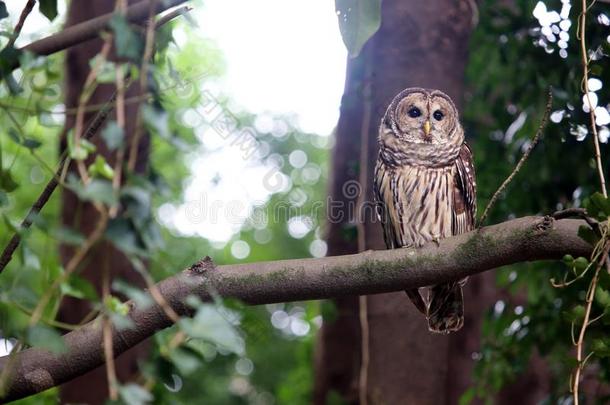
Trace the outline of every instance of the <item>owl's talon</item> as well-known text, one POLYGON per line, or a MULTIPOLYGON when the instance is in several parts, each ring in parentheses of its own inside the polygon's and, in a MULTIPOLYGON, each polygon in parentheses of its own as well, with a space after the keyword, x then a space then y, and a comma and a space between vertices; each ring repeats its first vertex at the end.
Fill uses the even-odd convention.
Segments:
POLYGON ((436 247, 440 247, 440 238, 439 236, 435 236, 432 238, 432 242, 433 242, 438 246, 436 247))

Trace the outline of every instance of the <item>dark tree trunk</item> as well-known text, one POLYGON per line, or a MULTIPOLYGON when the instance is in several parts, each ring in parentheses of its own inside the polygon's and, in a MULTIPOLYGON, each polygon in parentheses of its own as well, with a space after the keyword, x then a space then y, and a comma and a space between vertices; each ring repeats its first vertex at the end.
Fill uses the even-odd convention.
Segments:
MULTIPOLYGON (((343 185, 350 180, 367 179, 361 186, 367 201, 372 201, 371 187, 377 151, 377 133, 380 120, 392 98, 402 89, 415 86, 442 89, 461 107, 464 88, 464 71, 467 60, 468 41, 472 26, 472 10, 469 1, 439 0, 424 2, 413 0, 385 0, 382 4, 382 26, 365 46, 360 56, 348 61, 347 76, 333 156, 333 175, 331 194, 334 201, 346 201, 343 185)), ((369 347, 370 360, 367 389, 369 404, 438 404, 457 403, 460 395, 469 385, 473 363, 472 353, 478 349, 481 315, 493 299, 494 287, 493 274, 471 277, 466 290, 466 325, 463 330, 448 337, 429 334, 425 319, 417 312, 404 293, 386 294, 368 297, 369 347)), ((358 318, 358 299, 335 301, 339 315, 336 321, 325 323, 320 336, 316 361, 316 380, 315 403, 324 404, 333 390, 349 403, 358 403, 358 385, 360 361, 360 324, 358 318)), ((345 239, 354 234, 354 224, 347 219, 329 225, 329 255, 350 253, 359 249, 355 238, 345 239)), ((366 220, 364 227, 364 248, 369 249, 385 248, 380 225, 366 220)))
MULTIPOLYGON (((108 242, 102 242, 93 248, 85 260, 79 275, 91 282, 101 296, 102 279, 104 271, 108 271, 110 280, 118 277, 135 285, 143 285, 142 280, 133 269, 128 259, 108 242)), ((66 57, 66 107, 71 108, 77 107, 82 88, 90 69, 89 61, 101 50, 103 40, 96 39, 68 49, 66 57)), ((109 395, 104 367, 101 367, 61 386, 60 395, 63 403, 103 404, 109 395)), ((62 220, 65 226, 75 229, 84 235, 89 235, 96 225, 98 218, 97 212, 91 204, 82 202, 70 191, 64 190, 62 194, 62 220)), ((113 11, 115 0, 94 0, 85 5, 77 1, 70 2, 67 21, 68 26, 113 11)), ((137 362, 147 353, 148 344, 141 344, 118 358, 116 362, 117 374, 119 381, 133 380, 138 374, 137 362)), ((66 296, 61 305, 58 317, 62 322, 80 323, 92 309, 88 302, 66 296)), ((89 100, 89 104, 104 104, 111 98, 115 90, 115 85, 100 85, 89 100)), ((137 105, 132 103, 126 106, 126 116, 125 143, 129 145, 129 137, 134 133, 137 105)), ((140 172, 146 171, 148 156, 148 137, 144 136, 141 143, 135 171, 140 172)), ((92 140, 100 154, 106 158, 110 165, 114 166, 116 153, 108 151, 100 136, 96 134, 92 140)), ((65 266, 75 252, 72 246, 61 245, 61 258, 65 266)), ((64 134, 75 125, 75 115, 67 115, 64 134)), ((136 95, 139 90, 133 85, 125 97, 136 95)), ((96 114, 88 113, 85 119, 85 128, 96 114)), ((65 136, 62 140, 62 150, 66 148, 65 136)), ((114 113, 107 120, 116 119, 114 113)), ((75 167, 69 169, 77 175, 75 167)))

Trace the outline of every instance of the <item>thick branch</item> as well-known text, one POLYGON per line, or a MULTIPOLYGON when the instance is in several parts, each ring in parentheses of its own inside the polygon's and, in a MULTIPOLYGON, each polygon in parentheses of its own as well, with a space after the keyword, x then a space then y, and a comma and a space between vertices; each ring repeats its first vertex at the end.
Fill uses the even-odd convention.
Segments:
MULTIPOLYGON (((338 296, 392 292, 445 282, 517 262, 557 259, 568 253, 574 256, 589 256, 592 250, 591 246, 577 236, 578 227, 586 223, 581 220, 568 219, 554 220, 549 217, 524 217, 442 240, 438 243, 430 243, 418 249, 400 249, 384 251, 367 251, 359 254, 315 259, 301 259, 233 265, 215 266, 209 259, 201 261, 183 272, 157 284, 158 289, 175 312, 182 316, 190 315, 191 311, 184 301, 187 296, 195 295, 204 300, 210 300, 210 290, 224 297, 233 297, 253 305, 281 302, 329 298, 338 296)), ((24 397, 63 383, 102 364, 104 360, 101 322, 95 321, 64 336, 67 353, 56 355, 37 348, 31 348, 17 354, 4 401, 9 401, 24 397)), ((113 332, 113 345, 116 356, 172 323, 157 304, 143 309, 130 302, 130 317, 134 325, 132 329, 113 332)), ((0 369, 6 366, 8 357, 0 358, 0 369)))

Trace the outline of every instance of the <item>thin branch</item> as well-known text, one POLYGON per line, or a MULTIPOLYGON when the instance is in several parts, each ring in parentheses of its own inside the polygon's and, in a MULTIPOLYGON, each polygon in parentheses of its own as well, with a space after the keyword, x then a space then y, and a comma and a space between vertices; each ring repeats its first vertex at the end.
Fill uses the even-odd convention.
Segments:
POLYGON ((585 32, 586 28, 587 0, 582 0, 582 11, 579 17, 579 21, 577 34, 580 40, 581 56, 583 67, 583 80, 582 85, 589 108, 590 124, 593 135, 592 137, 594 145, 596 166, 599 178, 601 190, 604 197, 608 197, 606 189, 606 185, 601 157, 595 114, 595 108, 592 104, 590 99, 588 82, 589 64, 588 55, 586 45, 586 37, 585 32))
POLYGON ((576 344, 577 356, 576 354, 577 365, 574 374, 572 384, 573 404, 578 405, 579 403, 579 392, 580 376, 585 366, 585 363, 589 356, 583 360, 583 354, 584 342, 586 331, 589 325, 589 320, 598 280, 600 272, 610 249, 610 243, 607 243, 602 255, 603 255, 597 264, 595 273, 592 279, 587 292, 585 302, 585 312, 583 322, 581 326, 579 336, 576 344))
POLYGON ((6 46, 7 48, 12 47, 19 36, 24 25, 25 21, 33 9, 36 3, 36 0, 28 0, 21 13, 19 19, 9 40, 6 46))
MULTIPOLYGON (((149 7, 149 13, 147 22, 147 26, 145 38, 145 45, 140 70, 140 91, 146 93, 148 89, 148 78, 149 64, 153 56, 155 31, 154 28, 154 10, 157 0, 152 0, 149 7)), ((127 166, 129 172, 133 172, 136 166, 139 145, 142 134, 142 117, 141 108, 139 108, 136 117, 135 128, 129 151, 129 154, 127 166)))
POLYGON ((518 173, 539 141, 548 121, 551 111, 553 98, 551 89, 549 89, 545 112, 539 126, 533 139, 516 166, 512 172, 504 181, 491 198, 478 222, 478 227, 480 227, 484 224, 489 212, 496 202, 500 195, 506 188, 518 173))
MULTIPOLYGON (((215 266, 208 257, 184 271, 157 284, 157 289, 178 316, 192 316, 193 310, 186 302, 186 297, 194 295, 205 301, 212 301, 212 291, 222 297, 232 297, 252 305, 400 291, 459 279, 501 266, 525 261, 559 259, 565 255, 589 256, 593 247, 577 236, 578 227, 586 223, 581 220, 567 219, 556 221, 548 217, 524 217, 427 244, 419 249, 410 248, 376 251, 367 251, 354 255, 220 266, 215 266)), ((14 355, 14 365, 9 371, 4 401, 16 400, 66 382, 102 364, 104 360, 102 344, 103 334, 101 323, 95 321, 63 336, 66 353, 54 354, 39 348, 30 348, 14 355)), ((112 329, 113 354, 117 356, 161 329, 171 326, 172 322, 157 303, 142 308, 130 301, 128 317, 134 327, 122 330, 112 329)), ((6 372, 10 356, 0 358, 0 369, 6 372)))

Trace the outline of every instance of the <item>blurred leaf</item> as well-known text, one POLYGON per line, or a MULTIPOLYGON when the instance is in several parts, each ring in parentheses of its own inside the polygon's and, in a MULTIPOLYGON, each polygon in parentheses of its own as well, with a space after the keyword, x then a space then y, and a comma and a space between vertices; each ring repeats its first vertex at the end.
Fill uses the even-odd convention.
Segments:
POLYGON ((364 45, 379 28, 381 24, 381 0, 335 0, 335 6, 338 18, 340 31, 349 54, 353 58, 359 55, 364 45))
POLYGON ((149 104, 146 104, 141 107, 142 115, 144 121, 148 128, 154 131, 161 137, 165 139, 171 139, 171 134, 169 128, 168 120, 168 116, 166 112, 149 104))
POLYGON ((14 180, 10 171, 8 170, 1 170, 0 173, 0 189, 5 191, 9 193, 13 191, 18 187, 18 183, 14 180))
POLYGON ((53 21, 56 17, 58 13, 57 8, 57 0, 40 0, 39 9, 41 13, 45 16, 51 21, 53 21))
POLYGON ((98 295, 93 285, 88 281, 76 275, 71 275, 67 281, 61 284, 61 290, 62 294, 71 296, 76 298, 97 301, 98 295))
POLYGON ((599 239, 596 233, 587 225, 581 225, 578 230, 578 236, 592 245, 595 245, 599 239))
POLYGON ((587 213, 592 216, 600 220, 605 220, 610 214, 610 199, 603 196, 603 194, 596 192, 589 198, 586 205, 587 213))
POLYGON ((72 189, 82 201, 90 201, 103 203, 110 206, 116 205, 117 201, 112 185, 108 180, 92 179, 87 185, 83 186, 75 176, 69 176, 68 183, 72 189))
POLYGON ((97 154, 95 161, 89 166, 88 170, 90 175, 94 176, 103 177, 110 180, 114 177, 114 171, 112 167, 108 164, 103 156, 97 154))
POLYGON ((137 307, 141 309, 146 308, 153 304, 153 301, 150 295, 140 288, 134 287, 122 280, 115 280, 112 284, 112 288, 116 291, 123 294, 135 303, 137 307))
POLYGON ((104 236, 111 241, 120 250, 128 254, 143 255, 147 255, 147 252, 143 248, 138 238, 136 231, 128 220, 124 218, 114 218, 109 222, 104 236))
POLYGON ((169 357, 175 367, 179 370, 182 375, 189 375, 196 371, 200 367, 202 363, 201 359, 196 352, 192 350, 185 346, 186 347, 180 347, 173 350, 169 353, 169 357))
POLYGON ((5 78, 10 75, 10 73, 20 65, 20 57, 23 52, 11 46, 3 48, 0 52, 0 79, 5 78))
POLYGON ((121 67, 121 65, 118 65, 105 59, 103 59, 102 55, 98 54, 90 60, 89 63, 90 68, 92 69, 97 66, 97 70, 98 74, 96 75, 95 80, 99 83, 114 83, 116 79, 116 69, 121 67))
POLYGON ((40 324, 28 328, 27 335, 27 342, 32 346, 46 349, 57 354, 66 352, 66 348, 63 340, 60 334, 53 328, 40 324))
POLYGON ((122 146, 124 138, 124 132, 122 128, 114 121, 110 121, 106 126, 102 132, 101 135, 105 142, 108 149, 112 151, 122 146))
POLYGON ((178 324, 181 330, 192 338, 201 339, 211 342, 227 350, 229 350, 237 354, 243 354, 243 341, 232 324, 228 322, 226 318, 222 316, 214 305, 210 304, 201 304, 193 318, 182 318, 178 324))
POLYGON ((121 399, 125 404, 132 405, 145 405, 150 403, 153 401, 153 397, 151 393, 142 387, 134 383, 129 383, 129 384, 120 386, 118 390, 121 399))
POLYGON ((41 147, 42 143, 34 139, 30 138, 22 137, 16 129, 11 127, 8 130, 9 137, 16 143, 25 147, 31 150, 41 147))
POLYGON ((4 1, 0 1, 0 20, 1 20, 9 16, 6 6, 4 1))
POLYGON ((115 13, 108 24, 114 32, 114 41, 118 57, 124 57, 138 62, 141 57, 143 48, 142 40, 131 28, 128 22, 122 14, 115 13))
POLYGON ((129 312, 129 305, 123 302, 116 297, 112 296, 107 296, 104 300, 104 304, 107 309, 111 312, 118 314, 122 316, 126 316, 129 312))
POLYGON ((603 289, 598 286, 596 289, 595 294, 595 299, 597 303, 601 306, 605 308, 610 306, 610 292, 607 291, 603 289))
POLYGON ((597 339, 593 340, 592 344, 592 348, 596 355, 602 357, 610 357, 610 348, 608 344, 609 343, 607 338, 599 338, 601 339, 597 339))
POLYGON ((82 234, 78 232, 73 229, 64 227, 60 227, 54 231, 54 236, 60 241, 67 244, 74 245, 78 246, 85 242, 86 238, 82 234))

